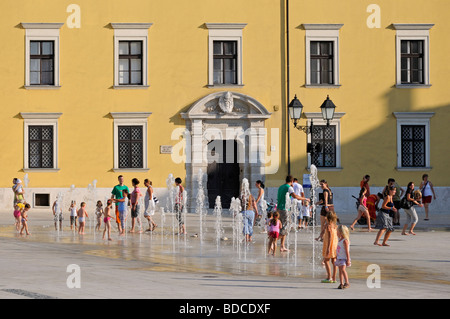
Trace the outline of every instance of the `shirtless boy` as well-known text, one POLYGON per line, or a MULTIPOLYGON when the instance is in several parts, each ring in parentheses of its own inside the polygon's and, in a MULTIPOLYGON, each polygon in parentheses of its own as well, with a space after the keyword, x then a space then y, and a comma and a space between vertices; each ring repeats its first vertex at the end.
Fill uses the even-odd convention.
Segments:
POLYGON ((86 216, 87 218, 89 217, 85 208, 86 207, 86 203, 84 202, 82 202, 80 206, 81 206, 77 213, 79 224, 79 229, 78 233, 84 235, 85 225, 85 220, 86 216))

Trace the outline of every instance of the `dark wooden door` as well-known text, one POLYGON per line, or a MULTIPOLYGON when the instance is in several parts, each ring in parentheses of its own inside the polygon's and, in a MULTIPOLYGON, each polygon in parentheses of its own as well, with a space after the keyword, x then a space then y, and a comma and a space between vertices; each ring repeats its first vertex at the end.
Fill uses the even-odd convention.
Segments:
POLYGON ((240 183, 239 179, 240 171, 240 167, 237 158, 237 141, 233 140, 218 140, 212 141, 208 144, 208 156, 211 156, 209 162, 207 169, 208 179, 207 187, 208 191, 209 208, 214 208, 216 197, 221 195, 221 201, 222 207, 228 209, 230 205, 232 197, 238 197, 240 183))

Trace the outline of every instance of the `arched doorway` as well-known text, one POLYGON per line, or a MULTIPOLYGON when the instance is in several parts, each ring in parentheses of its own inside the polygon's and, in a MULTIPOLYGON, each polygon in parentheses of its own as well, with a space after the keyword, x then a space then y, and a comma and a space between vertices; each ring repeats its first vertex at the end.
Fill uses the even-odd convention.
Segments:
POLYGON ((264 123, 271 115, 264 106, 252 97, 237 92, 215 92, 204 97, 193 104, 187 112, 181 114, 182 118, 186 120, 186 127, 190 134, 190 147, 187 156, 190 160, 186 162, 186 187, 191 190, 188 205, 189 211, 194 211, 198 185, 197 177, 200 169, 204 174, 203 186, 206 186, 206 193, 209 199, 210 207, 214 200, 215 196, 220 195, 225 207, 229 205, 232 195, 239 194, 239 183, 243 178, 247 178, 252 186, 258 179, 265 180, 265 165, 261 158, 261 152, 265 152, 265 136, 264 123), (225 178, 231 179, 229 184, 222 180, 225 178))

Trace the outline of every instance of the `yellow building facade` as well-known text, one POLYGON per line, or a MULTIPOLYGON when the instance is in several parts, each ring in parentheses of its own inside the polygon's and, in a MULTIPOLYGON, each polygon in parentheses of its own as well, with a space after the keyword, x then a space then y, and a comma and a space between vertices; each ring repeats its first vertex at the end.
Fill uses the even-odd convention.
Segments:
POLYGON ((4 128, 1 161, 3 207, 10 208, 12 178, 28 179, 26 199, 36 204, 36 194, 49 194, 51 203, 59 192, 69 192, 73 184, 81 202, 89 185, 94 183, 101 200, 107 196, 121 174, 130 187, 132 177, 151 179, 158 195, 165 197, 167 175, 180 176, 192 198, 196 197, 199 171, 204 172, 203 181, 210 199, 220 194, 231 197, 239 191, 239 181, 247 177, 252 185, 257 180, 265 181, 270 198, 289 172, 301 180, 311 162, 306 143, 322 144, 322 150, 313 161, 319 167, 319 178, 325 178, 335 191, 342 209, 354 209, 350 194, 356 194, 363 176, 369 173, 373 187, 383 187, 391 176, 403 187, 412 180, 419 186, 423 172, 429 174, 443 201, 449 189, 447 164, 450 111, 447 53, 450 49, 448 39, 450 3, 445 0, 429 2, 416 0, 344 1, 263 0, 191 1, 98 0, 58 1, 1 1, 0 38, 3 44, 0 54, 2 61, 0 82, 1 122, 4 128), (286 107, 296 93, 304 108, 299 125, 305 126, 312 121, 322 130, 308 135, 294 128, 286 107), (335 117, 327 128, 318 109, 328 95, 336 106, 335 117), (222 146, 227 150, 226 156, 220 151, 222 146))

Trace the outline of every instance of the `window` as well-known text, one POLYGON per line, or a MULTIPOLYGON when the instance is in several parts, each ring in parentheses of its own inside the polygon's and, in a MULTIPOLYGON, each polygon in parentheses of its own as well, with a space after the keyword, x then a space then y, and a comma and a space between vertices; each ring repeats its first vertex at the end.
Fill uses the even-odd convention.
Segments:
POLYGON ((333 42, 329 41, 311 41, 310 46, 310 60, 311 68, 310 66, 311 74, 310 78, 311 80, 311 84, 334 84, 333 67, 333 42))
POLYGON ((63 23, 21 23, 22 27, 26 30, 25 37, 25 89, 56 89, 60 87, 59 72, 59 63, 60 59, 59 54, 59 32, 63 23))
POLYGON ((24 119, 24 171, 58 171, 58 120, 62 113, 20 113, 22 118, 24 119))
POLYGON ((310 153, 308 153, 308 169, 312 163, 323 170, 338 171, 342 169, 341 164, 341 120, 345 113, 343 112, 335 112, 333 120, 330 120, 329 127, 322 117, 322 113, 316 112, 305 112, 304 114, 307 119, 307 123, 309 127, 313 124, 313 131, 307 135, 307 140, 313 149, 316 145, 320 144, 320 152, 314 152, 314 156, 310 153))
POLYGON ((143 126, 118 126, 119 144, 119 168, 143 168, 143 126))
POLYGON ((42 207, 50 207, 50 194, 46 193, 42 194, 38 193, 35 193, 34 196, 34 206, 35 208, 42 207))
POLYGON ((30 85, 54 85, 54 41, 30 41, 30 85))
POLYGON ((114 121, 114 170, 117 171, 125 170, 142 171, 148 171, 147 163, 148 159, 147 154, 147 129, 148 117, 152 114, 148 112, 116 112, 110 113, 114 121))
POLYGON ((243 86, 243 71, 242 46, 243 30, 247 24, 237 23, 205 23, 206 27, 209 31, 209 58, 208 81, 208 87, 212 88, 219 86, 243 86))
POLYGON ((316 149, 316 145, 320 143, 320 152, 314 152, 314 155, 312 159, 312 163, 319 167, 336 167, 336 127, 331 125, 327 127, 326 125, 314 125, 311 134, 311 143, 313 148, 316 149))
POLYGON ((142 85, 142 41, 119 41, 119 85, 142 85))
POLYGON ((401 84, 424 84, 424 55, 423 51, 424 41, 420 40, 401 40, 401 84))
POLYGON ((430 121, 434 114, 433 112, 395 112, 393 113, 397 120, 397 170, 430 169, 430 121))
POLYGON ((114 89, 128 89, 133 88, 135 89, 148 88, 148 30, 153 23, 110 23, 114 31, 114 89))
POLYGON ((305 43, 306 51, 306 87, 327 86, 339 87, 339 31, 343 24, 303 24, 303 26, 306 31, 306 45, 305 43))
POLYGON ((396 29, 396 73, 396 87, 400 88, 423 87, 430 87, 429 56, 429 30, 432 28, 433 24, 393 24, 394 29, 396 29))
POLYGON ((401 156, 401 161, 402 167, 425 167, 426 162, 425 145, 425 125, 401 125, 401 147, 402 151, 401 156))
POLYGON ((29 168, 53 168, 53 126, 33 126, 29 125, 28 128, 28 132, 29 136, 28 140, 29 156, 28 155, 29 163, 29 168))
POLYGON ((213 56, 214 62, 214 84, 237 84, 237 41, 213 41, 214 49, 213 56))

